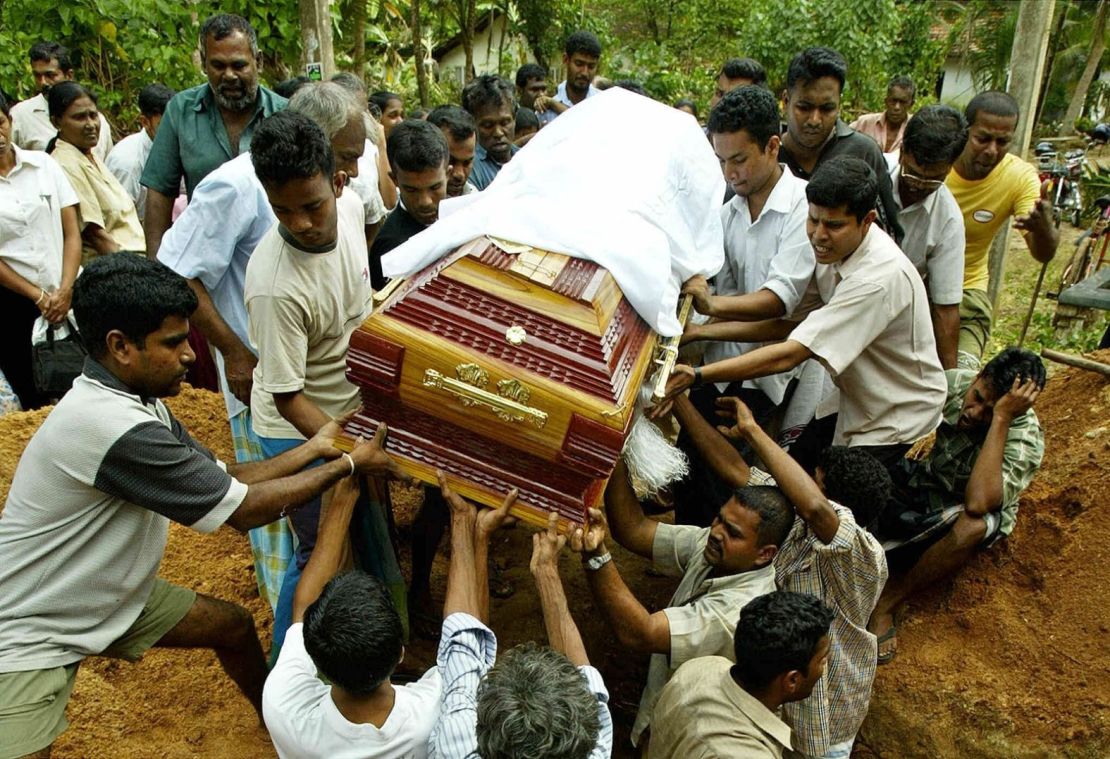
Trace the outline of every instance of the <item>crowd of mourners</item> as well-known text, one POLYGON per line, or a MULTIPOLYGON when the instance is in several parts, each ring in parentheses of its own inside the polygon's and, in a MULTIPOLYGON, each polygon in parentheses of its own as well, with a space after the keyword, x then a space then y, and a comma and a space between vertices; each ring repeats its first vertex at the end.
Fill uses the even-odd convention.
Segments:
MULTIPOLYGON (((386 480, 408 478, 384 450, 386 427, 343 454, 333 445, 360 398, 345 374, 348 341, 385 283, 381 257, 436 222, 443 199, 484 191, 533 137, 567 111, 612 85, 646 96, 639 84, 599 78, 602 45, 586 31, 565 40, 564 79, 552 90, 546 68, 524 64, 513 82, 487 73, 466 84, 460 102, 414 113, 392 92, 372 92, 353 74, 261 86, 258 36, 244 18, 221 13, 201 26, 198 53, 207 81, 180 92, 152 83, 138 93, 141 130, 118 141, 63 45, 41 41, 28 52, 38 94, 17 104, 0 95, 0 300, 8 325, 0 334, 0 370, 24 410, 57 401, 20 458, 0 523, 0 757, 46 756, 62 731, 79 664, 89 655, 137 660, 151 647, 211 647, 283 757, 604 757, 613 753, 614 730, 603 672, 591 664, 560 580, 559 553, 577 551, 593 601, 623 651, 651 656, 630 740, 639 755, 653 757, 848 757, 869 706, 876 669, 896 657, 898 612, 913 594, 954 574, 973 555, 1011 534, 1021 495, 1042 462, 1043 433, 1033 408, 1046 376, 1038 356, 1014 347, 985 357, 992 325, 989 243, 1010 219, 1037 261, 1050 261, 1059 240, 1034 167, 1011 152, 1019 106, 1006 92, 979 92, 962 111, 941 103, 915 109, 915 82, 901 75, 890 81, 883 110, 848 123, 839 117, 848 64, 833 48, 808 47, 771 79, 757 60, 733 58, 721 67, 704 130, 728 188, 721 205, 725 263, 716 276, 685 281, 696 315, 684 329, 682 357, 651 417, 676 428, 691 468, 663 497, 641 501, 620 461, 586 526, 561 535, 555 520, 534 535, 531 565, 548 642, 501 650, 489 625, 490 596, 513 593, 489 557, 490 536, 509 522, 515 492, 498 508, 477 508, 441 474, 413 523, 412 570, 406 582, 396 555, 386 480), (158 578, 170 520, 204 533, 226 524, 249 534, 260 594, 275 615, 268 659, 248 610, 158 578), (237 461, 219 462, 163 405, 207 354, 224 399, 237 461), (33 370, 35 346, 64 333, 78 338, 88 353, 83 370, 60 401, 41 390, 33 370), (678 581, 669 605, 653 612, 626 582, 608 546, 614 542, 678 581), (439 636, 438 661, 420 679, 393 680, 407 638, 439 636), (431 600, 431 565, 445 531, 451 547, 443 607, 431 600)), ((673 106, 698 117, 694 101, 673 106)))

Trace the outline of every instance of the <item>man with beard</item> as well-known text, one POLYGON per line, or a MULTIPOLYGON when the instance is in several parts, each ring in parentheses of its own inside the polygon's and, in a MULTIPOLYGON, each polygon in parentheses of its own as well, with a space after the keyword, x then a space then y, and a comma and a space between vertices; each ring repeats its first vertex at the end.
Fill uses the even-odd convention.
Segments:
POLYGON ((592 82, 597 72, 601 51, 600 42, 594 34, 586 31, 577 31, 568 37, 565 44, 563 62, 566 72, 566 79, 558 85, 552 107, 558 113, 599 93, 598 89, 593 86, 592 82))
MULTIPOLYGON (((49 118, 46 98, 52 86, 63 81, 72 81, 74 73, 68 49, 55 42, 44 41, 33 44, 29 52, 30 62, 36 86, 40 90, 37 95, 11 107, 12 142, 25 150, 45 151, 47 145, 58 131, 49 118)), ((110 125, 101 111, 99 139, 92 152, 100 162, 104 162, 113 146, 110 125)))
POLYGON ((863 160, 878 178, 877 222, 899 244, 902 237, 885 158, 875 141, 857 132, 839 119, 841 96, 847 75, 847 63, 838 52, 826 47, 811 47, 796 55, 788 68, 786 89, 783 94, 787 124, 779 155, 795 176, 808 180, 822 163, 836 156, 850 156, 863 160))
POLYGON ((519 148, 513 144, 515 129, 514 92, 512 84, 501 77, 487 74, 474 79, 462 92, 462 104, 475 120, 477 126, 478 144, 475 150, 475 158, 470 181, 478 190, 484 190, 493 180, 503 165, 507 163, 519 148))
POLYGON ((449 153, 449 159, 447 181, 447 197, 456 197, 478 191, 469 180, 474 161, 476 146, 476 125, 469 113, 457 106, 444 105, 434 109, 428 114, 427 121, 441 129, 447 142, 449 153))
POLYGON ((884 103, 885 108, 883 112, 863 114, 851 124, 852 128, 873 138, 885 154, 900 150, 909 116, 909 111, 913 106, 915 98, 915 85, 908 76, 896 76, 889 82, 884 103))
POLYGON ((285 107, 288 101, 257 83, 262 64, 255 30, 244 18, 229 13, 209 17, 200 29, 199 42, 201 62, 209 82, 178 93, 168 105, 143 172, 142 184, 148 188, 144 220, 148 255, 155 256, 165 232, 170 226, 172 209, 183 177, 189 198, 203 178, 216 167, 248 150, 256 127, 262 119, 285 107))

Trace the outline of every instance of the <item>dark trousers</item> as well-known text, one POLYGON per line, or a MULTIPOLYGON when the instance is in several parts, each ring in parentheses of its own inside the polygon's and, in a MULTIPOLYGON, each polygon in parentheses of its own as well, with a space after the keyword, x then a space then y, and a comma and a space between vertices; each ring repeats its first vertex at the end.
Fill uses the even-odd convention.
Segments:
MULTIPOLYGON (((789 453, 812 477, 820 460, 821 454, 832 445, 838 414, 832 414, 824 418, 811 420, 799 437, 791 447, 789 453)), ((901 468, 900 463, 912 445, 902 444, 863 446, 852 446, 853 448, 865 451, 875 457, 895 478, 895 471, 901 468)))
MULTIPOLYGON (((731 495, 730 490, 705 461, 686 430, 681 430, 676 444, 688 457, 690 466, 688 475, 671 486, 675 507, 675 523, 708 527, 716 516, 721 506, 731 495)), ((763 426, 776 407, 760 389, 744 388, 737 382, 729 385, 724 392, 719 392, 714 384, 708 383, 692 389, 689 395, 690 401, 701 415, 714 427, 722 423, 721 417, 717 416, 715 402, 719 397, 739 397, 751 410, 757 422, 763 426)), ((747 461, 751 461, 751 450, 745 445, 738 449, 747 461)))
POLYGON ((4 327, 0 332, 0 368, 18 397, 24 410, 33 410, 46 404, 50 401, 35 389, 32 372, 32 354, 31 335, 34 323, 40 314, 39 308, 30 300, 6 288, 0 287, 0 313, 4 313, 4 327))

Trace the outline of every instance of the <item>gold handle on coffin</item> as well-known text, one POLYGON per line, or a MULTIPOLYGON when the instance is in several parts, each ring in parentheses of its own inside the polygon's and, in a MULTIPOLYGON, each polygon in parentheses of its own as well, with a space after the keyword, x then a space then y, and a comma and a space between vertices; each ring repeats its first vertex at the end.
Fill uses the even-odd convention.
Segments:
MULTIPOLYGON (((656 347, 660 355, 655 359, 659 367, 652 396, 653 402, 658 403, 662 401, 666 395, 666 386, 677 360, 681 335, 666 338, 656 347)), ((680 302, 677 315, 680 327, 684 328, 689 317, 692 305, 692 295, 685 295, 680 302)))
POLYGON ((423 386, 443 390, 455 396, 464 407, 479 406, 490 409, 499 419, 512 423, 530 423, 542 429, 547 422, 548 414, 541 410, 525 405, 530 393, 518 380, 503 380, 497 383, 498 394, 482 389, 488 380, 486 372, 473 364, 462 364, 455 368, 459 379, 450 378, 433 369, 425 369, 423 386))

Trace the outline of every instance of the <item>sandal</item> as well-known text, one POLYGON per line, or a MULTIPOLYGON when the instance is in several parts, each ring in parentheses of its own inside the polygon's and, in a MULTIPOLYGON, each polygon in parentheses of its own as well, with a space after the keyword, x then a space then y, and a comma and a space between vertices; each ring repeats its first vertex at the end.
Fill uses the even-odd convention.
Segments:
POLYGON ((895 658, 897 651, 897 630, 895 625, 891 624, 889 628, 877 638, 878 649, 877 664, 881 666, 889 663, 895 658), (888 644, 885 651, 884 644, 888 644))

